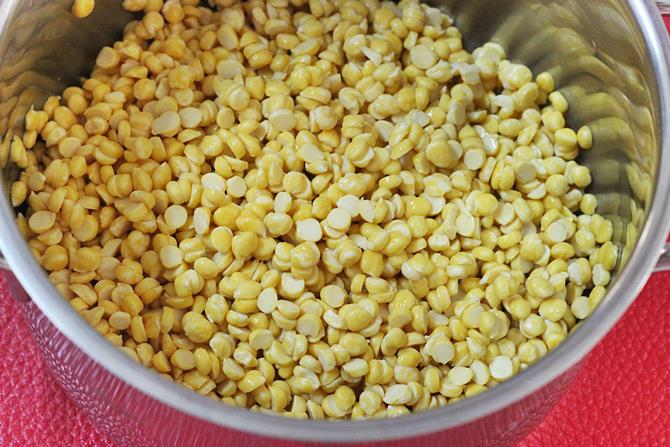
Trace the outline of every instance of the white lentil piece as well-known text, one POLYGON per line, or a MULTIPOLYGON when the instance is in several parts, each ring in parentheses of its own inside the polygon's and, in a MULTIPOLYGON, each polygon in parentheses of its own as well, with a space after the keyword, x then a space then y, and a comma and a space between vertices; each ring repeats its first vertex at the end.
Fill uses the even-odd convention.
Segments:
POLYGON ((421 44, 416 46, 411 49, 410 54, 411 59, 413 64, 422 69, 427 69, 431 67, 436 63, 437 59, 435 54, 431 48, 426 45, 421 44))
POLYGON ((320 224, 318 220, 311 218, 296 222, 296 235, 301 241, 318 242, 323 237, 323 233, 320 224))
POLYGON ((271 314, 275 309, 277 304, 278 298, 277 291, 273 288, 267 288, 261 292, 257 300, 257 304, 260 311, 266 314, 271 314))
POLYGON ((497 380, 505 380, 511 377, 513 373, 513 367, 511 359, 505 356, 496 356, 489 365, 490 373, 493 378, 497 380))

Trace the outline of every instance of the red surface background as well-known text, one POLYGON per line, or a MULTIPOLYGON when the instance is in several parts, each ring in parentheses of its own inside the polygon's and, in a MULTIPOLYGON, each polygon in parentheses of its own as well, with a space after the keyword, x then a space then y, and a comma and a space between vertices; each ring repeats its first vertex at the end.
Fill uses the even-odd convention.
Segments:
MULTIPOLYGON (((623 318, 587 358, 573 386, 548 416, 520 445, 524 447, 544 446, 571 447, 577 445, 596 446, 653 445, 664 446, 670 443, 670 327, 670 273, 654 274, 641 294, 623 318)), ((0 447, 57 446, 114 446, 105 437, 98 433, 89 421, 64 394, 45 368, 17 306, 4 290, 4 281, 0 281, 0 348, 0 447)))

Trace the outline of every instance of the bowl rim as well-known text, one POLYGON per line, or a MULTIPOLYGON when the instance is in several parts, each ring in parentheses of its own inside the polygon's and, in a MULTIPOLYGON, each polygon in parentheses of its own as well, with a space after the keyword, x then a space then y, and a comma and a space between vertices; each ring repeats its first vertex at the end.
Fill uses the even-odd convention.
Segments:
MULTIPOLYGON (((4 223, 0 235, 0 248, 13 272, 31 299, 58 330, 91 359, 125 384, 175 410, 225 428, 267 437, 306 441, 329 442, 377 441, 414 437, 445 430, 482 418, 507 407, 540 389, 578 363, 611 328, 633 301, 651 273, 664 244, 670 225, 670 175, 658 175, 649 213, 636 245, 618 279, 610 288, 604 301, 579 329, 580 337, 570 337, 536 364, 484 393, 444 407, 399 418, 361 421, 296 420, 231 407, 198 395, 182 386, 164 379, 154 372, 136 363, 100 335, 63 300, 29 250, 14 222, 15 215, 5 193, 0 201, 0 220, 4 223)), ((660 111, 659 117, 670 117, 670 98, 662 94, 670 95, 670 45, 665 28, 651 0, 627 0, 629 11, 642 33, 654 71, 660 111)), ((665 119, 660 125, 661 148, 657 173, 670 171, 670 137, 665 119)), ((0 31, 4 31, 18 0, 7 0, 0 3, 0 31)))

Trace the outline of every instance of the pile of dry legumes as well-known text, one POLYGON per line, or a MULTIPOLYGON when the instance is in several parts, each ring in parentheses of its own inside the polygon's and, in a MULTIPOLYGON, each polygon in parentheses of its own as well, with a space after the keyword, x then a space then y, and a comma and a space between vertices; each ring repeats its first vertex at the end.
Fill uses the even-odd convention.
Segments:
POLYGON ((393 2, 337 0, 215 0, 211 9, 194 0, 124 0, 124 7, 144 14, 126 27, 123 40, 101 50, 91 76, 26 115, 25 134, 11 143, 11 158, 23 171, 11 191, 12 203, 22 211, 17 220, 34 254, 60 292, 97 331, 138 362, 199 393, 232 405, 299 418, 378 418, 438 407, 484 391, 516 374, 558 345, 601 301, 617 258, 611 223, 595 213, 597 198, 582 191, 590 182, 590 171, 575 161, 580 150, 592 147, 591 130, 565 128, 566 101, 548 73, 537 74, 506 59, 503 47, 490 42, 470 53, 464 50, 459 31, 442 11, 413 0, 393 2))

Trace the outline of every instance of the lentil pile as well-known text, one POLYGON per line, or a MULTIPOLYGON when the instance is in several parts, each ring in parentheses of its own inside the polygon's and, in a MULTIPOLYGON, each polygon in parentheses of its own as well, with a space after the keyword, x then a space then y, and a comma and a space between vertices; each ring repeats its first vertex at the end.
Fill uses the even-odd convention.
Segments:
POLYGON ((59 291, 98 332, 138 362, 191 389, 231 405, 298 418, 360 419, 398 416, 451 403, 486 390, 532 364, 566 338, 602 299, 618 256, 610 222, 596 214, 596 198, 583 190, 590 182, 590 171, 574 159, 593 144, 589 128, 567 129, 564 116, 569 106, 548 72, 534 76, 528 67, 508 61, 501 45, 488 43, 470 53, 464 50, 460 32, 444 12, 413 0, 394 3, 371 0, 214 0, 210 9, 193 0, 124 0, 126 9, 143 13, 141 19, 128 24, 122 40, 100 50, 92 76, 26 113, 25 134, 12 140, 11 159, 23 170, 10 191, 19 225, 35 255, 59 291))

